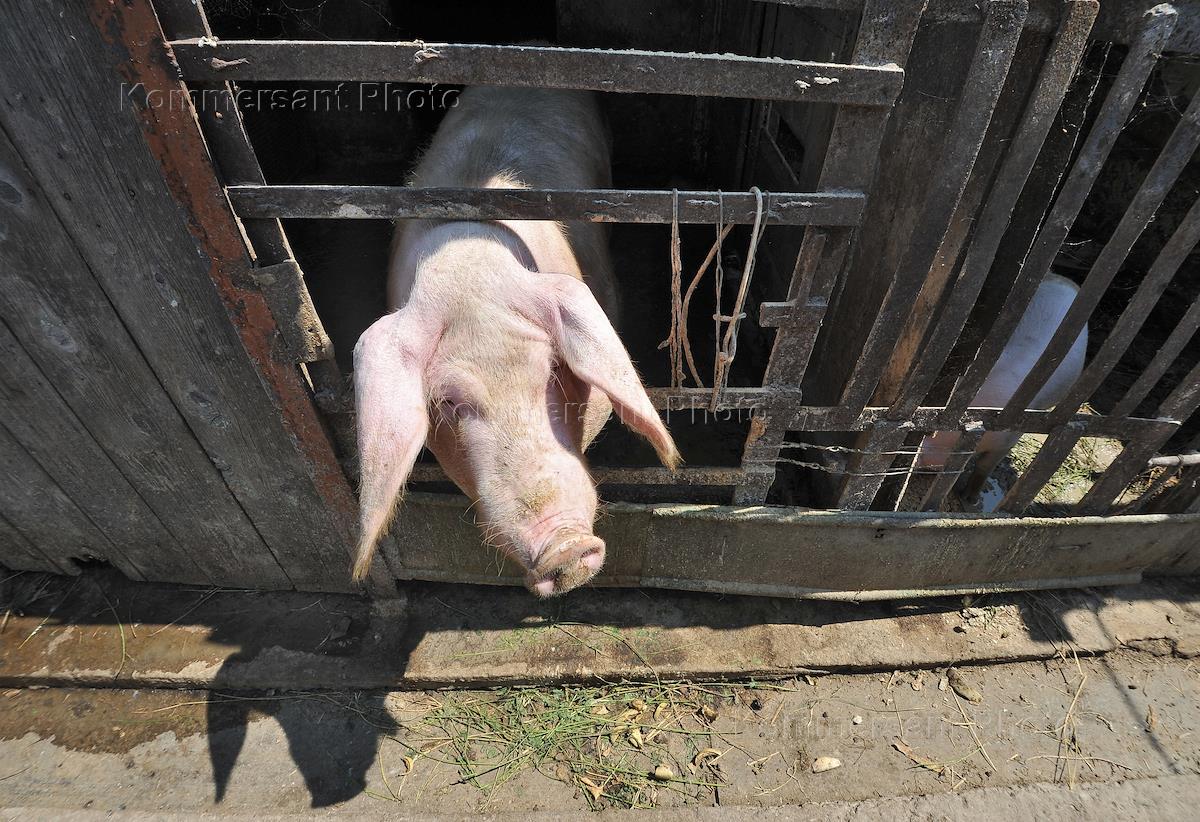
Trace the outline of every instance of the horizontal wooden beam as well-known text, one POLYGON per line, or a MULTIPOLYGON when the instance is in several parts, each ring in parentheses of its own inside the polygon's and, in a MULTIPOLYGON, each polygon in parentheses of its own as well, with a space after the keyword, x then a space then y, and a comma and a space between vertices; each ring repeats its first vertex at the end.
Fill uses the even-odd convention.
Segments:
MULTIPOLYGON (((381 42, 351 41, 217 40, 211 37, 170 41, 185 80, 336 81, 379 83, 371 92, 388 95, 387 82, 532 87, 851 104, 866 106, 891 106, 903 82, 903 70, 895 66, 873 67, 718 54, 567 48, 545 46, 430 43, 419 41, 381 42)), ((407 89, 398 89, 397 100, 401 101, 407 89)))
MULTIPOLYGON (((753 224, 757 208, 757 195, 747 192, 576 189, 454 188, 419 188, 399 186, 231 186, 227 188, 229 200, 241 218, 270 218, 512 220, 578 220, 625 223, 671 223, 675 214, 681 223, 715 224, 720 218, 726 223, 753 224)), ((768 225, 803 225, 854 226, 861 220, 865 197, 859 192, 802 193, 767 193, 763 194, 763 217, 768 225)))
MULTIPOLYGON (((742 468, 727 466, 688 466, 673 471, 659 467, 638 468, 634 467, 614 467, 592 466, 591 471, 594 480, 601 485, 666 485, 691 487, 704 486, 722 487, 736 485, 745 473, 742 468)), ((439 464, 423 463, 415 466, 410 477, 412 482, 450 482, 439 464)))
MULTIPOLYGON (((1178 563, 1197 553, 1200 515, 1148 515, 1109 517, 1019 518, 937 514, 816 511, 783 507, 613 503, 605 506, 595 528, 609 546, 606 567, 589 585, 634 586, 807 598, 862 600, 1113 583, 1137 576, 1145 569, 1178 563)), ((490 584, 522 584, 523 573, 506 560, 497 561, 497 551, 483 547, 464 498, 411 492, 400 507, 392 530, 406 578, 490 584)))

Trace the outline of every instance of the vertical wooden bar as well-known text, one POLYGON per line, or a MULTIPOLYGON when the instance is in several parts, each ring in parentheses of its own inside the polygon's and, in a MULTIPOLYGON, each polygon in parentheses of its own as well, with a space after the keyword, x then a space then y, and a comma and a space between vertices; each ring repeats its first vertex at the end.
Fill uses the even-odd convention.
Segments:
MULTIPOLYGON (((823 318, 848 253, 853 232, 844 228, 829 229, 811 228, 806 231, 797 260, 812 261, 810 268, 797 265, 787 294, 793 311, 779 326, 764 377, 764 386, 798 385, 803 377, 823 318)), ((819 190, 850 189, 868 191, 877 169, 879 149, 891 108, 875 108, 839 105, 818 184, 819 190)), ((925 0, 866 0, 851 61, 855 64, 873 66, 905 63, 925 6, 925 0)), ((763 503, 775 475, 774 465, 783 444, 790 414, 787 404, 767 402, 756 412, 741 460, 748 473, 734 493, 735 504, 763 503)))
POLYGON ((1008 402, 1001 416, 1001 421, 1014 421, 1029 404, 1057 369, 1084 328, 1092 312, 1099 303, 1121 265, 1165 198, 1200 143, 1200 95, 1192 101, 1151 169, 1145 178, 1115 230, 1102 249, 1074 300, 1043 353, 1008 402))
MULTIPOLYGON (((1168 441, 1175 430, 1168 428, 1160 433, 1148 431, 1133 442, 1129 443, 1074 509, 1073 513, 1080 516, 1105 514, 1113 501, 1140 472, 1146 470, 1148 460, 1168 441)), ((1164 401, 1156 415, 1161 419, 1185 421, 1200 407, 1200 363, 1183 378, 1179 385, 1164 401)))
MULTIPOLYGON (((1014 56, 1028 9, 1026 1, 994 0, 988 3, 968 77, 965 81, 953 125, 947 137, 942 173, 928 190, 911 242, 896 271, 852 377, 838 404, 857 415, 869 402, 902 331, 907 314, 931 270, 971 174, 1014 56)), ((839 496, 838 508, 868 509, 882 484, 886 468, 894 461, 890 453, 900 447, 908 431, 900 429, 888 432, 877 429, 868 437, 864 450, 868 452, 858 464, 857 476, 848 476, 839 496)))
MULTIPOLYGON (((1028 506, 1061 465, 1081 436, 1069 421, 1081 404, 1088 399, 1117 363, 1184 260, 1200 240, 1200 201, 1190 210, 1157 257, 1099 351, 1094 356, 1068 394, 1053 411, 1051 417, 1058 425, 1026 470, 1002 500, 998 510, 1018 515, 1028 506)), ((1162 374, 1178 353, 1169 344, 1142 374, 1146 393, 1162 374)), ((1173 336, 1180 349, 1195 331, 1200 312, 1193 310, 1185 316, 1173 336)), ((1142 389, 1135 385, 1138 390, 1128 397, 1137 399, 1131 403, 1119 401, 1113 416, 1129 416, 1144 395, 1142 389)))
POLYGON ((1175 24, 1176 14, 1172 7, 1160 4, 1146 13, 1142 30, 1130 49, 1095 122, 1045 222, 1042 227, 996 322, 989 331, 974 359, 954 388, 946 407, 956 414, 965 412, 995 364, 1049 269, 1111 149, 1128 118, 1175 24))

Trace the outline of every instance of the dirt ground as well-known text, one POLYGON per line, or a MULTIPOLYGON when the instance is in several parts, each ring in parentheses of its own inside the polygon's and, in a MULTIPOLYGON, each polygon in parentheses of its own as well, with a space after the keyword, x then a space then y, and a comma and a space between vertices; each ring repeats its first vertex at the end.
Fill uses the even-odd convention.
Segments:
POLYGON ((1072 790, 1090 784, 1200 773, 1200 671, 1195 660, 1172 656, 1170 644, 1150 642, 1099 657, 1076 657, 1067 644, 1056 659, 956 669, 817 676, 770 682, 723 684, 617 683, 592 687, 415 692, 337 691, 223 693, 166 689, 13 688, 0 693, 0 805, 147 811, 297 812, 312 807, 454 813, 572 811, 611 807, 764 806, 968 791, 973 788, 1053 783, 1072 790), (829 757, 841 765, 815 774, 829 757))

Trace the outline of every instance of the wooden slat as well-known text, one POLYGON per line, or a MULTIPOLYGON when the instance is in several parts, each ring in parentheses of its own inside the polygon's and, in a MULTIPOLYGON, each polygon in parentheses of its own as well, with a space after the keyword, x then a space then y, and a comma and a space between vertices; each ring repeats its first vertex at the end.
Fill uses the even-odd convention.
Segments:
POLYGON ((1058 427, 1048 435, 1031 463, 1004 495, 997 507, 998 512, 1020 515, 1033 502, 1040 491, 1062 465, 1084 433, 1080 426, 1069 423, 1058 427))
MULTIPOLYGON (((610 553, 596 585, 635 585, 793 597, 902 598, 945 591, 1068 586, 1111 575, 1132 575, 1191 550, 1200 536, 1200 517, 1151 515, 1111 518, 1007 518, 909 513, 804 512, 767 506, 743 507, 620 503, 608 505, 597 523, 597 533, 609 543, 610 553)), ((522 572, 483 547, 464 500, 413 492, 399 512, 396 525, 407 577, 491 584, 521 584, 522 572)))
MULTIPOLYGON (((145 360, 12 143, 0 133, 0 173, 10 186, 15 202, 1 205, 8 228, 8 239, 0 245, 0 316, 6 324, 0 338, 4 362, 0 368, 5 418, 23 441, 33 444, 78 504, 95 515, 129 560, 119 564, 126 573, 170 581, 216 581, 233 586, 254 578, 287 588, 288 578, 266 548, 145 360)), ((159 312, 166 310, 171 296, 162 294, 159 312)))
POLYGON ((1053 262, 1106 159, 1139 97, 1176 20, 1176 13, 1170 6, 1160 5, 1147 14, 1145 26, 1138 40, 1131 47, 1080 152, 1033 245, 1021 268, 1020 274, 999 315, 969 366, 954 388, 948 406, 965 411, 995 364, 1053 262))
MULTIPOLYGON (((181 88, 162 50, 156 20, 145 0, 94 5, 94 24, 85 9, 15 8, 13 0, 1 0, 0 13, 11 22, 0 31, 0 45, 10 56, 0 68, 0 85, 6 95, 0 121, 39 180, 131 336, 268 547, 286 555, 287 577, 244 578, 243 584, 286 585, 327 590, 350 589, 349 558, 354 504, 296 367, 273 363, 271 352, 275 334, 263 296, 247 287, 245 247, 214 178, 191 112, 175 106, 139 106, 135 95, 124 108, 108 102, 122 72, 140 88, 178 96, 181 88), (39 89, 36 97, 16 93, 32 84, 39 89)), ((245 555, 255 551, 253 541, 239 546, 245 555)))
POLYGON ((903 72, 894 66, 845 65, 727 55, 568 48, 524 45, 491 45, 412 42, 219 40, 214 43, 190 39, 170 42, 181 70, 187 80, 343 81, 423 83, 581 89, 600 91, 833 102, 867 106, 890 106, 902 84, 903 72))
MULTIPOLYGON (((740 467, 714 466, 687 466, 673 471, 658 467, 645 468, 592 466, 590 472, 595 482, 601 485, 633 485, 732 486, 738 482, 744 472, 740 467)), ((450 481, 438 464, 417 464, 409 479, 415 482, 446 482, 450 481)))
POLYGON ((1122 264, 1200 144, 1200 96, 1196 96, 1189 106, 1095 261, 1082 286, 1044 351, 1006 405, 1006 414, 1014 417, 1030 404, 1064 359, 1084 328, 1092 312, 1100 302, 1122 264))
MULTIPOLYGON (((1019 199, 1085 51, 1098 6, 1094 0, 1073 0, 1064 4, 1058 30, 994 184, 977 221, 978 226, 965 255, 960 274, 934 328, 910 366, 891 409, 891 419, 905 419, 929 393, 964 328, 988 276, 1019 199)), ((938 510, 970 457, 966 452, 953 454, 922 500, 922 510, 938 510)), ((968 451, 976 446, 979 433, 960 437, 958 451, 968 451)))
MULTIPOLYGON (((1167 441, 1175 431, 1167 429, 1160 432, 1144 432, 1134 438, 1092 486, 1075 508, 1075 513, 1082 515, 1092 515, 1105 513, 1112 502, 1140 472, 1146 470, 1148 461, 1167 441)), ((1183 421, 1192 416, 1200 405, 1200 364, 1196 364, 1181 381, 1174 391, 1166 398, 1159 409, 1158 414, 1161 418, 1183 421)))
MULTIPOLYGON (((1055 408, 1055 416, 1069 416, 1088 400, 1120 360, 1174 276, 1200 240, 1200 199, 1190 209, 1151 265, 1134 295, 1105 339, 1067 395, 1055 408)), ((1168 364, 1178 354, 1167 351, 1162 355, 1168 364)), ((1131 405, 1122 409, 1124 415, 1132 412, 1140 398, 1131 405)), ((1197 326, 1193 325, 1190 332, 1184 331, 1189 338, 1197 326)), ((1157 356, 1151 363, 1159 361, 1157 356)))
MULTIPOLYGON (((587 220, 595 222, 648 223, 670 224, 677 195, 679 222, 714 224, 722 212, 726 223, 752 224, 756 216, 756 196, 746 192, 625 190, 480 189, 470 188, 414 188, 398 186, 231 186, 226 190, 238 216, 251 218, 430 219, 467 220, 587 220)), ((856 225, 861 217, 864 198, 856 192, 828 193, 766 193, 763 216, 768 224, 856 225)))
MULTIPOLYGON (((859 411, 867 405, 896 346, 907 317, 933 265, 972 172, 1016 50, 1028 6, 1025 0, 992 0, 988 2, 985 19, 951 129, 947 134, 940 172, 927 191, 910 243, 902 256, 851 379, 841 397, 840 405, 859 411)), ((839 496, 838 508, 855 510, 869 508, 882 484, 884 471, 893 458, 885 453, 880 456, 867 455, 855 467, 860 476, 848 476, 839 496)), ((907 432, 900 430, 871 437, 864 450, 894 451, 901 445, 907 432)))
MULTIPOLYGON (((850 249, 852 232, 841 227, 806 230, 786 298, 794 311, 781 319, 763 379, 765 386, 798 386, 805 375, 818 333, 850 249)), ((871 187, 879 161, 879 153, 890 111, 840 105, 834 120, 818 184, 820 190, 848 189, 866 192, 871 187)), ((924 9, 924 0, 866 0, 851 60, 860 65, 905 65, 924 9)), ((743 450, 743 464, 758 467, 734 493, 734 502, 741 504, 761 503, 766 499, 775 471, 762 468, 775 462, 784 443, 786 429, 781 418, 789 413, 782 408, 774 409, 764 402, 743 450)))
POLYGON ((921 355, 914 360, 892 407, 894 418, 902 419, 921 404, 938 377, 967 321, 991 269, 1015 208, 1085 51, 1098 6, 1095 0, 1072 0, 1064 4, 1060 27, 1042 68, 1037 85, 1031 96, 988 198, 978 218, 978 228, 971 240, 957 281, 931 335, 921 347, 921 355))
MULTIPOLYGON (((72 560, 90 558, 109 560, 113 545, 12 437, 4 426, 0 424, 0 514, 60 573, 79 573, 72 560)), ((21 556, 17 555, 11 559, 18 562, 21 556)))
MULTIPOLYGON (((195 565, 195 556, 173 537, 17 341, 5 323, 0 320, 0 407, 4 408, 2 419, 10 434, 105 535, 111 544, 108 559, 129 578, 203 583, 212 580, 195 565)), ((11 298, 15 292, 5 278, 0 276, 0 285, 11 298)), ((7 256, 0 249, 0 259, 8 264, 7 256)))
POLYGON ((1110 411, 1110 416, 1119 417, 1132 414, 1164 375, 1200 327, 1200 296, 1198 296, 1154 356, 1150 364, 1146 367, 1124 395, 1110 411))
POLYGON ((42 554, 0 513, 0 568, 21 571, 35 571, 53 573, 65 573, 63 569, 42 554))

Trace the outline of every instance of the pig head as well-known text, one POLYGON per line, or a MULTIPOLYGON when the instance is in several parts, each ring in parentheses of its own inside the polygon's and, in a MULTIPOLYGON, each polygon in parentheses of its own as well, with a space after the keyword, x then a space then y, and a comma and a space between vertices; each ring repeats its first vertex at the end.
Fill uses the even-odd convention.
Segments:
POLYGON ((592 531, 598 499, 582 454, 613 408, 622 422, 650 441, 664 465, 674 468, 679 456, 613 327, 585 282, 568 274, 529 270, 488 224, 452 224, 422 252, 413 290, 403 307, 377 321, 361 337, 354 353, 361 478, 361 535, 355 568, 356 579, 366 575, 378 539, 385 533, 421 446, 428 445, 449 477, 470 497, 486 543, 506 552, 525 569, 527 587, 541 598, 563 593, 591 579, 604 563, 605 545, 592 531))

